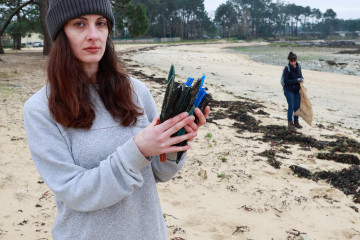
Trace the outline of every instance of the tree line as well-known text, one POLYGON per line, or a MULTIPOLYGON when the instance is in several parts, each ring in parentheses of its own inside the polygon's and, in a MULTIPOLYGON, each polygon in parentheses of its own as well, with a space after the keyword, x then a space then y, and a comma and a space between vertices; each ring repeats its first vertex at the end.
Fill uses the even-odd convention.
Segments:
MULTIPOLYGON (((335 31, 341 30, 355 33, 360 30, 360 18, 356 20, 344 20, 336 18, 337 14, 331 8, 322 13, 319 9, 291 4, 280 1, 274 2, 270 0, 229 0, 225 3, 218 6, 216 10, 214 20, 210 18, 204 7, 204 0, 111 0, 116 21, 115 30, 113 34, 114 38, 136 37, 140 36, 156 38, 169 37, 179 37, 184 40, 199 39, 209 36, 220 35, 224 38, 234 37, 248 40, 258 38, 281 37, 297 37, 305 35, 312 35, 324 37, 333 35, 335 31)), ((51 45, 51 41, 47 33, 45 18, 48 7, 48 0, 0 0, 0 37, 6 34, 13 39, 13 48, 21 49, 21 37, 34 32, 42 33, 44 37, 44 55, 48 52, 51 45)), ((0 54, 4 52, 1 40, 0 42, 0 54)))
POLYGON ((137 0, 132 2, 143 4, 146 8, 146 14, 149 20, 149 28, 146 36, 153 37, 180 37, 183 39, 199 39, 206 35, 220 35, 224 38, 235 37, 241 39, 248 39, 278 37, 296 37, 307 34, 324 37, 333 35, 335 31, 341 30, 346 31, 360 31, 360 13, 358 20, 342 20, 336 18, 337 14, 331 8, 323 12, 316 8, 299 6, 295 4, 291 4, 280 1, 274 2, 271 0, 228 0, 226 3, 219 5, 215 12, 215 18, 211 20, 204 7, 204 0, 137 0))
POLYGON ((331 8, 322 13, 318 8, 305 7, 294 4, 285 3, 279 0, 275 3, 270 0, 228 0, 226 3, 222 4, 217 8, 215 16, 215 22, 221 26, 223 36, 229 37, 234 36, 247 39, 258 38, 264 38, 278 36, 285 36, 296 37, 300 35, 309 34, 321 36, 328 36, 333 35, 335 31, 341 29, 345 31, 353 31, 360 30, 360 15, 358 20, 352 20, 357 23, 350 28, 347 21, 336 19, 337 14, 331 8))

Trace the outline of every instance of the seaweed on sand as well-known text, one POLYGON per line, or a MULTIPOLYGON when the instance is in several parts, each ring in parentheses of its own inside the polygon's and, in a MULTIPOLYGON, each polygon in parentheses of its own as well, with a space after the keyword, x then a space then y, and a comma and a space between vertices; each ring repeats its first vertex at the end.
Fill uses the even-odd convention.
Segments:
POLYGON ((316 157, 319 159, 329 160, 333 160, 337 162, 342 163, 354 165, 360 165, 360 161, 358 157, 354 155, 349 154, 345 154, 327 153, 318 153, 316 157))
MULTIPOLYGON (((320 150, 327 150, 331 153, 320 153, 316 156, 320 159, 333 160, 343 163, 359 165, 359 158, 352 154, 344 154, 345 152, 350 153, 360 153, 360 143, 352 139, 335 136, 330 137, 336 141, 322 141, 318 140, 313 137, 300 134, 289 134, 286 126, 274 125, 270 125, 264 126, 250 114, 260 114, 260 111, 254 112, 259 108, 263 107, 261 104, 249 102, 235 101, 237 102, 225 101, 214 101, 213 105, 224 109, 216 112, 213 116, 214 120, 228 117, 235 120, 234 126, 239 134, 245 131, 263 133, 262 141, 267 142, 272 142, 272 146, 286 146, 286 143, 295 144, 305 147, 311 147, 320 150)), ((321 179, 325 180, 335 187, 341 190, 346 194, 350 194, 354 196, 354 202, 360 203, 360 171, 359 166, 351 166, 350 168, 335 172, 327 171, 317 172, 313 174, 308 170, 299 166, 293 165, 289 167, 299 176, 315 180, 321 179)), ((276 150, 266 150, 258 155, 266 157, 269 164, 275 168, 279 169, 282 163, 276 160, 276 150)), ((287 154, 290 151, 286 150, 287 154)))
MULTIPOLYGON (((335 154, 338 152, 360 153, 360 143, 352 139, 343 137, 333 136, 331 138, 337 141, 324 141, 318 140, 313 137, 300 134, 289 134, 286 126, 276 125, 261 125, 261 121, 258 120, 250 114, 257 114, 262 115, 265 113, 259 108, 263 108, 264 106, 258 103, 247 101, 237 101, 213 101, 213 106, 223 110, 218 110, 210 116, 210 121, 227 118, 235 120, 234 126, 239 134, 245 131, 263 133, 263 135, 261 140, 265 142, 271 142, 273 146, 283 146, 287 144, 297 144, 306 149, 313 148, 320 150, 329 150, 331 153, 319 153, 318 156, 319 159, 333 160, 344 163, 351 164, 359 164, 359 160, 357 156, 350 154, 335 154)), ((280 166, 272 159, 275 159, 275 154, 269 162, 273 166, 280 166)))
POLYGON ((275 151, 273 150, 265 150, 265 151, 257 155, 261 156, 266 157, 268 158, 267 162, 276 169, 280 169, 280 167, 282 164, 281 162, 276 160, 275 155, 275 151))
POLYGON ((330 171, 321 171, 313 173, 313 174, 308 170, 302 167, 295 165, 290 166, 290 168, 294 173, 300 177, 311 179, 315 181, 324 180, 329 183, 336 188, 344 192, 344 194, 353 196, 353 201, 356 203, 360 203, 360 166, 351 166, 347 169, 345 168, 339 171, 332 172, 330 171))
POLYGON ((247 101, 212 101, 212 106, 222 108, 228 109, 224 111, 217 111, 217 113, 214 117, 210 116, 210 120, 213 120, 229 118, 235 120, 234 126, 238 131, 240 133, 246 130, 251 132, 255 132, 259 131, 259 124, 262 122, 257 120, 252 116, 247 113, 254 113, 254 109, 255 110, 264 106, 258 103, 254 103, 247 101))
MULTIPOLYGON (((360 154, 360 143, 352 139, 335 136, 330 136, 331 139, 335 139, 335 141, 321 141, 309 136, 301 134, 288 134, 287 126, 279 125, 261 125, 261 121, 255 119, 252 114, 263 116, 265 112, 259 110, 265 107, 257 102, 247 101, 220 101, 212 100, 213 109, 220 108, 212 112, 208 118, 208 122, 212 122, 216 124, 216 120, 228 118, 235 120, 234 126, 239 134, 245 131, 263 133, 263 137, 259 140, 266 142, 271 142, 273 146, 282 146, 287 147, 286 143, 293 144, 298 144, 302 146, 311 147, 321 150, 331 152, 318 155, 319 158, 323 158, 327 160, 334 158, 341 159, 342 163, 354 164, 358 164, 358 159, 355 155, 338 153, 356 153, 360 154)), ((299 166, 293 165, 289 167, 300 177, 304 177, 315 180, 322 179, 327 181, 332 185, 342 191, 346 194, 350 194, 354 196, 354 202, 360 203, 360 167, 355 165, 343 170, 334 172, 326 171, 317 172, 313 174, 308 170, 299 166)), ((276 161, 276 154, 275 150, 267 150, 260 155, 267 157, 269 164, 280 169, 281 162, 276 161)), ((158 82, 165 83, 167 79, 155 78, 152 76, 147 76, 139 72, 134 72, 134 74, 149 80, 158 82)), ((292 152, 286 150, 287 155, 292 152)))
POLYGON ((297 176, 311 179, 312 175, 310 171, 302 167, 295 165, 291 165, 290 168, 297 176))

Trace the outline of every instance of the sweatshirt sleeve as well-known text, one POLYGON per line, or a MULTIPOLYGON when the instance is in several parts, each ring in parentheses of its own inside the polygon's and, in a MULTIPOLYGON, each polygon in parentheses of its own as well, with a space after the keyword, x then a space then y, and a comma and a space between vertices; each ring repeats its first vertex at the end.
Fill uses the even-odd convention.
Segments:
MULTIPOLYGON (((164 182, 168 181, 183 167, 186 157, 186 151, 180 160, 179 164, 176 164, 177 153, 171 153, 167 154, 167 161, 163 162, 160 162, 160 156, 155 156, 151 157, 151 165, 153 170, 154 176, 157 182, 164 182)), ((149 123, 157 116, 157 112, 156 105, 152 96, 149 90, 144 86, 145 88, 144 92, 140 95, 144 98, 142 100, 149 123)))
POLYGON ((55 194, 58 199, 62 201, 70 208, 77 211, 84 212, 93 211, 109 207, 125 198, 133 193, 134 189, 143 185, 143 178, 139 171, 150 163, 140 152, 132 138, 122 145, 117 148, 115 152, 102 161, 98 167, 90 169, 84 168, 75 164, 68 146, 57 125, 49 115, 49 113, 37 110, 25 104, 24 111, 24 121, 28 142, 33 160, 40 174, 44 181, 55 194))
POLYGON ((156 182, 166 182, 172 179, 177 172, 182 168, 185 162, 186 156, 186 151, 182 156, 179 163, 178 164, 176 163, 177 153, 171 153, 167 154, 167 161, 163 162, 161 162, 159 156, 152 157, 152 166, 156 182))

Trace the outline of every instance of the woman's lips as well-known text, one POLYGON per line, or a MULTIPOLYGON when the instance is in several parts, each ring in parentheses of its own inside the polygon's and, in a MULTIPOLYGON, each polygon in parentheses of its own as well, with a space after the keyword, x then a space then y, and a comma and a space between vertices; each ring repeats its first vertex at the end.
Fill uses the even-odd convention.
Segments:
POLYGON ((88 47, 84 49, 86 51, 92 53, 97 53, 100 49, 101 48, 94 46, 90 46, 92 47, 88 47))

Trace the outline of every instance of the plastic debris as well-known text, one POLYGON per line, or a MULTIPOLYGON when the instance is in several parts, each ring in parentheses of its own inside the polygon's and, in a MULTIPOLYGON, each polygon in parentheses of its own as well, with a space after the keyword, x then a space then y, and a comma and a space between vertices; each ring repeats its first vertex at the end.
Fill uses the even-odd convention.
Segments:
MULTIPOLYGON (((194 78, 189 77, 185 83, 179 84, 176 87, 175 78, 175 69, 172 64, 169 73, 167 82, 166 91, 164 95, 164 99, 162 105, 162 110, 160 116, 160 121, 161 123, 183 112, 188 112, 190 116, 194 114, 194 110, 197 106, 204 113, 205 108, 209 103, 211 99, 211 95, 207 94, 203 85, 205 80, 205 76, 203 76, 194 82, 194 78)), ((172 136, 180 136, 186 134, 186 130, 183 128, 172 136)), ((179 162, 184 152, 177 152, 177 158, 176 163, 180 163, 179 162)), ((187 141, 182 142, 175 145, 177 146, 185 146, 187 143, 187 141)), ((160 156, 161 162, 166 161, 166 157, 160 156)), ((198 122, 198 120, 195 115, 195 122, 198 122)))

